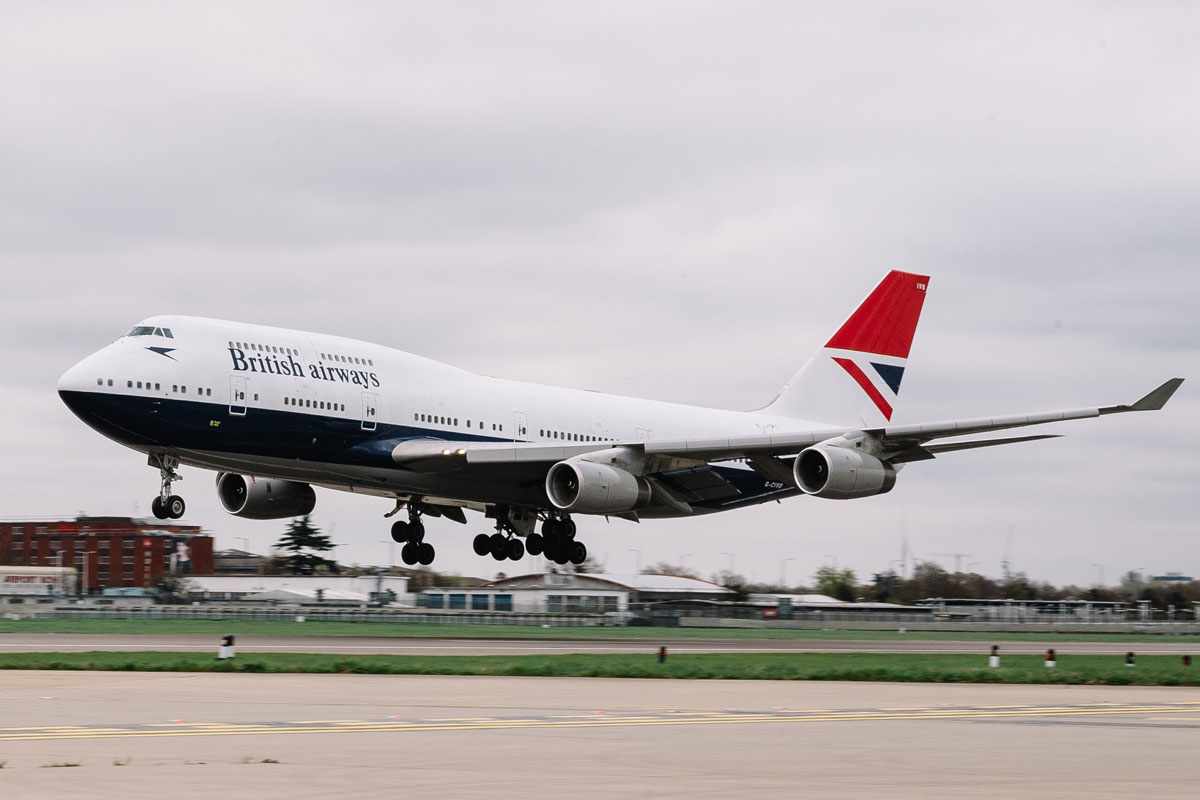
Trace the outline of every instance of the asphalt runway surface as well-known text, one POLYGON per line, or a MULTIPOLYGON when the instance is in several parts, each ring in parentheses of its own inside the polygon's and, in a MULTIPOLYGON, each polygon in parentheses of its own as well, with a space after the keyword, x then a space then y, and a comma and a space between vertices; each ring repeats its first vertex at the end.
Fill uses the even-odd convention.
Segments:
POLYGON ((1200 740, 1200 691, 1182 688, 838 683, 407 676, 28 672, 0 672, 0 795, 8 800, 77 796, 186 800, 195 797, 315 798, 410 795, 493 800, 520 796, 729 798, 759 795, 770 797, 1193 797, 1200 772, 1194 744, 1200 740))
MULTIPOLYGON (((399 655, 537 655, 577 653, 643 653, 656 651, 660 643, 666 643, 672 653, 752 652, 951 653, 987 654, 990 641, 910 640, 746 640, 734 639, 672 639, 667 631, 662 640, 651 638, 636 640, 555 639, 551 640, 410 638, 406 637, 237 636, 237 647, 240 652, 288 652, 399 655)), ((31 634, 0 634, 0 652, 170 651, 179 652, 215 652, 219 640, 211 635, 165 635, 31 634)), ((1038 654, 1052 647, 1062 654, 1122 654, 1131 650, 1141 655, 1200 653, 1200 641, 1072 642, 1049 639, 1042 641, 996 641, 1004 654, 1038 654)), ((236 623, 229 626, 229 633, 237 634, 236 623)))

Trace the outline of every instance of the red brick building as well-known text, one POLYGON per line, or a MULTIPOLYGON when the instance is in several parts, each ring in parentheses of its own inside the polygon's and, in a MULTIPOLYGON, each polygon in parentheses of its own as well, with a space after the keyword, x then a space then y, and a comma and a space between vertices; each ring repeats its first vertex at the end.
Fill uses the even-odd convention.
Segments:
POLYGON ((125 517, 80 517, 67 521, 0 521, 0 565, 25 566, 74 566, 79 574, 79 584, 87 593, 110 587, 150 587, 173 569, 180 574, 211 575, 213 571, 213 541, 199 526, 183 525, 168 521, 144 520, 125 517))

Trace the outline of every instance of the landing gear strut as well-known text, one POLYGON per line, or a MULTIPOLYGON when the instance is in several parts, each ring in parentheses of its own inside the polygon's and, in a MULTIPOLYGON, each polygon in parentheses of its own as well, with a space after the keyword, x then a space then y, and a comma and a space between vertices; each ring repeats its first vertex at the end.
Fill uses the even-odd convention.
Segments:
POLYGON ((151 509, 154 516, 158 519, 180 519, 186 511, 186 504, 183 498, 171 492, 172 483, 183 479, 176 471, 179 465, 178 458, 168 455, 151 455, 148 462, 151 466, 158 467, 161 481, 159 494, 152 500, 151 509))
MULTIPOLYGON (((391 533, 393 541, 404 544, 401 550, 401 558, 406 565, 419 564, 425 566, 432 564, 436 555, 434 547, 424 540, 425 529, 421 519, 422 513, 419 501, 415 498, 407 502, 409 517, 407 521, 401 520, 392 524, 391 533)), ((399 500, 396 508, 392 513, 399 510, 399 500)))

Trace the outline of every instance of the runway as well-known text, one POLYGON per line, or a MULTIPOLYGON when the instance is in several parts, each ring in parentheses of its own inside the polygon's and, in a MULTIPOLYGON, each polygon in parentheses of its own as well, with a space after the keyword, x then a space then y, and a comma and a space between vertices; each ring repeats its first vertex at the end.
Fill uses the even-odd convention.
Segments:
MULTIPOLYGON (((237 645, 242 652, 293 652, 396 655, 523 655, 581 653, 650 653, 665 643, 673 653, 756 652, 949 653, 987 654, 991 643, 987 641, 914 640, 724 639, 673 639, 668 628, 661 639, 487 639, 410 638, 406 637, 238 636, 237 645)), ((215 652, 217 637, 200 635, 13 634, 0 634, 0 652, 156 651, 183 652, 215 652)), ((1049 639, 1042 641, 996 641, 1005 654, 1037 654, 1054 647, 1061 654, 1122 654, 1133 649, 1140 655, 1200 653, 1200 640, 1194 638, 1185 641, 1073 642, 1049 639)), ((237 634, 237 624, 230 624, 229 633, 237 634)))
POLYGON ((0 791, 6 799, 64 796, 85 787, 88 796, 134 798, 234 796, 320 798, 341 794, 428 793, 457 798, 504 798, 533 793, 540 795, 723 798, 761 792, 768 796, 977 797, 1192 796, 1200 771, 1191 746, 1200 732, 1200 691, 1154 687, 1085 687, 394 676, 0 672, 0 791))

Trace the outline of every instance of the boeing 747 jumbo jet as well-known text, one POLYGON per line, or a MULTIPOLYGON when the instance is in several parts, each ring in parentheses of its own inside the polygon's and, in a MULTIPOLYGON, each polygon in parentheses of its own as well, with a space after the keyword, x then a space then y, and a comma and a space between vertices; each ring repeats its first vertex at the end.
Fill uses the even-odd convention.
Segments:
POLYGON ((431 564, 436 553, 425 537, 424 516, 467 523, 466 509, 494 520, 495 533, 474 536, 474 552, 501 560, 541 554, 559 564, 584 562, 588 550, 575 536, 574 514, 592 514, 633 520, 706 514, 801 495, 842 501, 888 493, 905 465, 961 450, 1053 438, 1045 434, 962 440, 966 436, 1045 423, 1162 408, 1183 381, 1174 377, 1131 405, 1097 406, 1061 411, 906 425, 890 424, 930 278, 894 270, 888 274, 818 352, 788 381, 770 405, 748 412, 712 409, 490 378, 384 346, 341 337, 197 317, 155 315, 67 371, 58 382, 59 395, 73 412, 98 432, 146 455, 162 481, 151 508, 158 518, 181 518, 186 504, 172 489, 182 464, 216 471, 216 494, 228 513, 254 519, 286 518, 311 512, 316 501, 313 485, 391 499, 395 505, 385 516, 408 512, 390 528, 406 564, 431 564))

